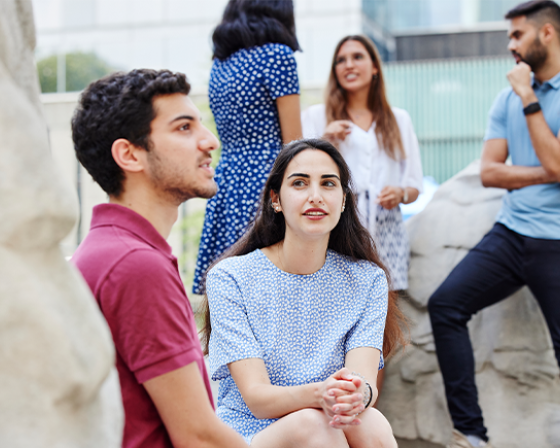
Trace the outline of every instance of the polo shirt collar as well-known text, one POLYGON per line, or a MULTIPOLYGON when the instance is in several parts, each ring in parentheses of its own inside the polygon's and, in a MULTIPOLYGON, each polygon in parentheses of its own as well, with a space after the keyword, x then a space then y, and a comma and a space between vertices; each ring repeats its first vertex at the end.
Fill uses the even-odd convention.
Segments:
POLYGON ((556 90, 560 88, 560 72, 557 74, 552 78, 548 80, 541 84, 538 83, 534 77, 533 78, 533 87, 541 87, 547 85, 547 84, 552 88, 556 90))
POLYGON ((98 227, 109 226, 116 226, 135 235, 150 245, 159 250, 172 259, 172 248, 147 219, 129 208, 116 204, 110 203, 106 203, 95 206, 93 210, 91 225, 91 229, 98 227))

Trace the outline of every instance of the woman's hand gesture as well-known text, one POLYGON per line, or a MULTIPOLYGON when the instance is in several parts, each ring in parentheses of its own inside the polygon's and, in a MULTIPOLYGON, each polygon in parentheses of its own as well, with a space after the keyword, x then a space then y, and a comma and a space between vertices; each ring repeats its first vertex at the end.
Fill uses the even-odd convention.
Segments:
POLYGON ((364 410, 362 390, 364 386, 363 380, 359 377, 352 375, 348 368, 343 368, 324 381, 319 389, 320 396, 319 401, 323 410, 327 416, 331 418, 330 425, 331 427, 340 429, 348 425, 356 425, 362 422, 355 416, 364 410))
POLYGON ((347 120, 337 120, 328 124, 325 130, 323 137, 328 140, 335 145, 341 141, 344 141, 347 135, 351 133, 352 122, 347 120))
POLYGON ((400 187, 394 186, 385 186, 381 191, 377 198, 376 202, 384 208, 389 210, 395 208, 403 200, 404 194, 404 189, 400 187))

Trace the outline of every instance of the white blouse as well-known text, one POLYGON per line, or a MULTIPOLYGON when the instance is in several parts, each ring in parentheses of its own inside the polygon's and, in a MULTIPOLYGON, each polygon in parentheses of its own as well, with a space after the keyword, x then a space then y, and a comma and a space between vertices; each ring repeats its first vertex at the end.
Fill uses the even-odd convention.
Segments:
MULTIPOLYGON (((340 143, 339 148, 350 169, 355 190, 358 197, 358 207, 362 220, 373 236, 375 232, 375 227, 377 206, 376 198, 385 186, 413 187, 422 192, 423 176, 418 141, 409 115, 405 110, 398 108, 392 108, 399 128, 406 157, 401 160, 394 160, 383 150, 379 146, 375 132, 375 121, 367 132, 353 123, 350 134, 340 143)), ((310 107, 302 113, 303 138, 322 138, 327 124, 325 107, 322 103, 310 107)))

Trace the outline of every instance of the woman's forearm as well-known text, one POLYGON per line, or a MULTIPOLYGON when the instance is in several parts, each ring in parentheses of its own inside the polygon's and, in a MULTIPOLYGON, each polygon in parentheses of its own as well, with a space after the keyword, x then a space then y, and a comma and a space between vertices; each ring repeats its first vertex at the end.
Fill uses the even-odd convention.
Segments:
POLYGON ((409 194, 407 194, 406 203, 404 200, 404 196, 402 202, 404 204, 408 204, 412 203, 416 201, 419 195, 419 190, 413 187, 405 187, 406 192, 409 194))
POLYGON ((319 387, 321 383, 313 383, 305 385, 284 387, 262 384, 256 384, 252 386, 245 387, 242 395, 245 402, 254 416, 260 419, 264 419, 279 418, 293 412, 306 408, 320 408, 319 395, 319 387))
POLYGON ((302 131, 300 107, 300 97, 296 94, 276 98, 276 102, 282 139, 283 143, 286 144, 292 141, 302 139, 302 131))

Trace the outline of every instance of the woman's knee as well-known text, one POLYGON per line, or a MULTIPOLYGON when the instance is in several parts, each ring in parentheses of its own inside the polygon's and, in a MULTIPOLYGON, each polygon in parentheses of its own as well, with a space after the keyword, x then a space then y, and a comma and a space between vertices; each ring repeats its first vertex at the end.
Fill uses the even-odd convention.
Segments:
POLYGON ((362 448, 397 448, 397 444, 393 434, 392 429, 390 424, 383 414, 373 407, 361 413, 360 417, 362 424, 345 430, 346 436, 351 447, 362 448))
POLYGON ((290 436, 295 446, 299 446, 307 448, 322 448, 326 446, 333 447, 347 447, 347 443, 341 444, 346 439, 341 431, 331 428, 328 423, 328 419, 323 411, 315 409, 304 409, 293 414, 297 422, 294 426, 290 436))

